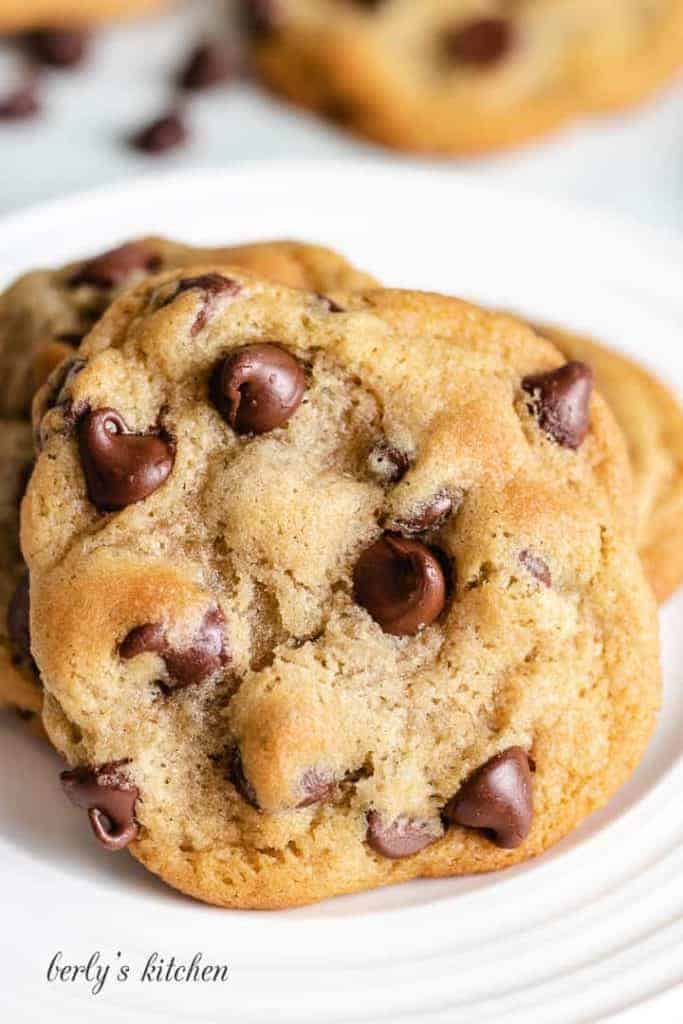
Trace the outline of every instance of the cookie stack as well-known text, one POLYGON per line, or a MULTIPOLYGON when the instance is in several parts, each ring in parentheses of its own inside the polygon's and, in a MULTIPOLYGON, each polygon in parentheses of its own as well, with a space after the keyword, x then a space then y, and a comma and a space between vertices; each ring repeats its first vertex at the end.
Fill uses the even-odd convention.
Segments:
POLYGON ((69 763, 61 777, 65 796, 87 812, 93 832, 105 849, 129 851, 174 888, 225 907, 278 908, 410 879, 500 869, 542 853, 608 800, 638 764, 654 726, 661 691, 655 602, 680 582, 683 566, 672 554, 671 526, 683 502, 683 412, 646 372, 594 343, 441 295, 384 289, 329 250, 290 242, 202 250, 159 239, 143 239, 58 271, 29 273, 0 297, 0 343, 6 377, 2 595, 8 610, 0 667, 0 692, 5 702, 39 716, 49 739, 69 763), (21 505, 21 558, 17 541, 18 499, 21 505))

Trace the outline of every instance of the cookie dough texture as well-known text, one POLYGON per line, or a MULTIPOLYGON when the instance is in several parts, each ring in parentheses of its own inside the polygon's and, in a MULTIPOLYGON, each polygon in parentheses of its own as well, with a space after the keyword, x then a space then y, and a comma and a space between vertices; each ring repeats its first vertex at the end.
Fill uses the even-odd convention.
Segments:
POLYGON ((151 271, 184 266, 209 258, 229 262, 296 287, 305 287, 323 292, 371 286, 374 279, 349 265, 340 255, 322 247, 286 241, 267 242, 220 248, 197 248, 159 237, 133 240, 124 246, 57 269, 40 270, 25 274, 0 295, 0 374, 4 383, 0 399, 0 417, 3 426, 0 453, 0 706, 9 705, 29 714, 40 709, 42 693, 32 660, 13 643, 7 632, 7 613, 10 601, 25 572, 18 545, 18 516, 22 490, 30 473, 33 455, 29 417, 34 394, 55 367, 75 354, 80 341, 116 296, 151 271))
POLYGON ((439 153, 474 153, 508 146, 546 133, 578 115, 609 110, 635 103, 671 78, 683 64, 683 4, 678 0, 521 0, 380 0, 371 4, 357 0, 289 0, 285 3, 246 0, 254 64, 265 83, 295 102, 330 117, 364 137, 401 149, 439 153))
POLYGON ((17 0, 2 0, 0 7, 0 31, 13 31, 58 25, 81 24, 88 25, 105 20, 149 13, 170 5, 162 0, 28 0, 24 2, 17 0))
POLYGON ((680 585, 683 578, 683 536, 681 532, 683 517, 683 411, 679 403, 663 384, 638 364, 589 338, 557 328, 545 326, 539 329, 570 359, 584 360, 595 370, 597 385, 613 411, 626 439, 634 482, 638 544, 648 578, 659 601, 664 601, 680 585))
POLYGON ((505 867, 542 852, 608 799, 637 765, 653 727, 660 694, 655 606, 634 547, 627 459, 620 433, 602 397, 592 394, 588 435, 576 451, 558 445, 541 428, 522 378, 556 368, 564 361, 554 347, 514 319, 435 295, 377 290, 335 297, 335 304, 214 264, 152 278, 117 300, 90 333, 78 353, 87 363, 42 423, 43 446, 22 509, 22 545, 31 570, 33 648, 47 691, 43 720, 51 739, 73 766, 115 765, 137 792, 138 835, 130 851, 165 881, 199 899, 228 907, 285 907, 422 876, 446 876, 505 867), (437 555, 447 586, 447 603, 436 619, 412 635, 391 635, 355 600, 353 574, 362 552, 399 524, 437 555), (302 402, 283 424, 256 435, 238 433, 216 407, 217 370, 246 345, 276 345, 300 363, 306 375, 302 402), (495 755, 510 749, 533 758, 533 823, 527 839, 515 849, 503 849, 476 828, 443 827, 441 813, 466 778, 495 755), (115 433, 114 445, 173 453, 171 470, 151 494, 115 513, 95 508, 81 459, 90 434, 74 423, 74 411, 114 409, 140 441, 115 433), (414 856, 391 860, 367 843, 368 826, 377 822, 414 822, 435 841, 414 856), (181 686, 180 671, 210 622, 224 637, 201 681, 181 686), (424 532, 437 495, 451 503, 424 532))

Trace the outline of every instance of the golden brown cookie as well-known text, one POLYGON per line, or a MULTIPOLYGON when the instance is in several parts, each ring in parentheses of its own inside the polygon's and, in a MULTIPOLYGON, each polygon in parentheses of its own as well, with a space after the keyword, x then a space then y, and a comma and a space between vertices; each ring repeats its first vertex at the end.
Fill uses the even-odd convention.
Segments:
POLYGON ((357 134, 401 149, 439 153, 475 153, 516 144, 551 131, 573 117, 632 105, 670 79, 683 64, 683 4, 676 0, 516 0, 278 0, 243 0, 254 66, 266 84, 295 102, 334 119, 357 134))
POLYGON ((74 358, 79 341, 117 294, 146 274, 211 258, 230 262, 291 285, 322 291, 359 288, 373 285, 373 278, 355 269, 337 253, 321 247, 285 241, 216 248, 199 248, 160 238, 138 239, 92 258, 55 270, 41 270, 24 275, 0 295, 0 373, 5 384, 0 399, 4 441, 0 442, 0 509, 0 706, 9 705, 31 714, 40 708, 42 693, 27 644, 21 614, 26 618, 28 603, 25 572, 18 545, 18 515, 21 489, 28 478, 33 458, 29 412, 35 391, 65 358, 74 358), (8 609, 13 609, 11 634, 8 628, 8 609))
POLYGON ((279 286, 233 268, 208 264, 150 278, 115 301, 79 348, 80 366, 41 421, 42 449, 22 507, 22 546, 31 570, 33 650, 48 692, 42 717, 51 739, 73 767, 61 778, 68 797, 88 811, 94 834, 108 848, 129 850, 170 885, 223 907, 284 907, 413 878, 499 869, 543 852, 613 794, 638 763, 652 730, 660 695, 656 611, 634 544, 629 469, 623 439, 585 364, 565 361, 554 347, 518 321, 437 295, 379 290, 324 298, 279 286))
POLYGON ((538 327, 570 359, 580 359, 591 365, 595 372, 597 385, 608 402, 626 438, 634 481, 638 543, 646 573, 660 602, 664 601, 683 581, 683 537, 680 530, 683 517, 683 410, 676 399, 659 380, 636 363, 589 338, 554 327, 538 327))
POLYGON ((105 20, 133 15, 148 13, 168 4, 163 0, 28 0, 24 3, 19 0, 2 0, 0 7, 0 31, 4 32, 38 28, 45 26, 83 24, 88 25, 105 20))

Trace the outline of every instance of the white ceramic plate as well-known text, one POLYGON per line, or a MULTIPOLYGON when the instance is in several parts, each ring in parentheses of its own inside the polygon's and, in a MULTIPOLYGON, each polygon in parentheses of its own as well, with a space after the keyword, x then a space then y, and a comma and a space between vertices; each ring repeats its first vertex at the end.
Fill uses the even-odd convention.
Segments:
MULTIPOLYGON (((108 856, 95 845, 78 812, 64 802, 57 781, 58 759, 8 717, 0 717, 0 879, 0 1004, 7 1022, 58 1021, 195 1022, 403 1022, 585 1024, 601 1021, 680 1021, 683 1005, 683 801, 683 684, 682 594, 662 612, 666 693, 658 733, 640 769, 612 803, 542 859, 499 875, 410 884, 289 913, 242 913, 213 910, 176 895, 126 856, 108 856), (228 963, 227 983, 143 983, 136 979, 151 952, 185 961, 200 951, 205 963, 228 963), (89 984, 47 982, 47 965, 58 950, 69 963, 82 963, 95 952, 114 966, 101 993, 92 996, 89 984), (131 965, 131 981, 118 984, 112 977, 121 962, 131 965)), ((133 234, 158 232, 207 243, 294 236, 334 245, 388 283, 455 292, 593 332, 650 364, 683 393, 683 244, 590 213, 478 188, 446 173, 361 166, 316 166, 272 165, 158 178, 60 201, 7 219, 0 226, 0 284, 26 268, 93 252, 133 234)))

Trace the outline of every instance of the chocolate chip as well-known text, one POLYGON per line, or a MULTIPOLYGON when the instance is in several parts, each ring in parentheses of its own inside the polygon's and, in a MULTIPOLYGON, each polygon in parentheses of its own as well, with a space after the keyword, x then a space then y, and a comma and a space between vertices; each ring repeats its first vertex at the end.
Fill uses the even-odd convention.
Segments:
POLYGON ((121 761, 102 765, 97 768, 80 767, 60 773, 60 780, 65 793, 71 802, 77 806, 88 810, 91 826, 96 837, 108 850, 122 850, 137 836, 139 828, 134 815, 136 802, 140 791, 128 781, 120 771, 121 766, 128 762, 121 761))
POLYGON ((325 801, 331 797, 336 788, 336 780, 332 774, 312 767, 303 774, 300 784, 300 791, 303 795, 302 799, 298 802, 297 807, 302 808, 325 801))
POLYGON ((434 823, 401 815, 386 825, 377 811, 370 811, 367 815, 367 826, 366 841, 373 850, 386 858, 397 859, 415 854, 435 841, 440 835, 440 828, 434 823))
POLYGON ((239 70, 239 66, 236 53, 225 44, 208 40, 197 45, 190 55, 179 77, 179 84, 182 89, 193 91, 206 90, 235 78, 239 70))
POLYGON ((514 31, 511 21, 501 17, 478 17, 448 31, 443 38, 444 50, 449 59, 462 64, 481 66, 488 66, 496 64, 508 54, 514 44, 514 31))
POLYGON ((236 281, 214 272, 180 280, 173 295, 166 304, 170 303, 179 295, 190 290, 198 290, 202 295, 202 303, 190 331, 191 335, 195 336, 204 327, 213 308, 216 297, 220 295, 235 296, 241 291, 241 285, 236 281))
POLYGON ((160 257, 146 245, 139 242, 129 242, 105 252, 81 265, 69 279, 70 286, 90 285, 101 288, 113 288, 124 284, 131 275, 137 272, 148 273, 160 267, 160 257))
POLYGON ((413 635, 436 619, 444 607, 446 596, 446 582, 439 558, 421 542, 387 533, 361 554, 354 568, 353 577, 355 601, 367 610, 385 632, 395 635, 413 635))
POLYGON ((453 511, 453 500, 447 492, 439 492, 421 506, 412 514, 393 518, 387 525, 401 533, 411 535, 429 531, 436 531, 443 527, 453 511))
POLYGON ((31 31, 24 36, 25 45, 31 57, 45 65, 56 68, 69 68, 80 64, 86 55, 91 36, 85 29, 76 27, 53 26, 31 31))
POLYGON ((163 484, 172 470, 175 454, 174 444, 168 437, 157 432, 138 434, 131 432, 118 412, 112 409, 104 408, 86 414, 79 423, 78 434, 80 455, 90 500, 102 511, 116 511, 146 498, 163 484))
POLYGON ((523 549, 519 555, 519 561, 528 571, 534 577, 546 587, 551 587, 552 583, 551 573, 547 564, 543 559, 536 555, 528 549, 523 549))
POLYGON ((166 627, 161 623, 150 623, 136 627, 130 631, 119 646, 119 655, 126 660, 147 652, 157 653, 165 663, 169 681, 165 686, 166 691, 173 691, 190 685, 203 683, 230 661, 225 634, 225 619, 221 610, 215 606, 207 612, 196 631, 183 646, 175 646, 169 640, 166 627))
POLYGON ((29 575, 27 570, 22 576, 15 589, 7 610, 7 617, 6 621, 9 638, 14 646, 17 654, 22 658, 31 658, 30 631, 30 594, 29 575))
POLYGON ((228 777, 232 784, 240 795, 249 805, 258 810, 259 806, 255 790, 245 775, 243 764, 239 748, 236 744, 230 751, 228 761, 228 777))
POLYGON ((189 138, 189 130, 180 112, 176 111, 171 111, 156 119, 132 135, 129 139, 130 146, 139 151, 154 155, 160 155, 185 144, 189 138))
POLYGON ((285 424, 299 407, 304 394, 305 378, 302 366, 296 358, 274 343, 256 343, 236 349, 215 367, 210 386, 212 400, 225 420, 238 434, 262 434, 285 424))
POLYGON ((0 99, 0 120, 19 120, 28 119, 40 113, 41 105, 36 93, 36 86, 34 80, 22 85, 4 97, 0 99))
POLYGON ((445 807, 444 816, 449 823, 485 830, 497 845, 504 848, 515 848, 522 843, 530 831, 533 813, 533 799, 529 758, 525 750, 520 747, 511 747, 492 758, 474 772, 463 784, 458 792, 445 807))
POLYGON ((533 397, 528 409, 535 415, 542 430, 562 447, 577 449, 587 436, 589 425, 589 406, 593 383, 593 370, 583 362, 572 361, 550 372, 525 377, 522 381, 522 389, 533 397))
POLYGON ((373 475, 388 483, 397 483, 409 469, 411 461, 409 455, 385 439, 380 439, 373 447, 368 457, 368 466, 373 475))
POLYGON ((253 39, 266 38, 276 31, 280 19, 278 5, 278 0, 242 0, 240 9, 242 25, 247 35, 253 39))

